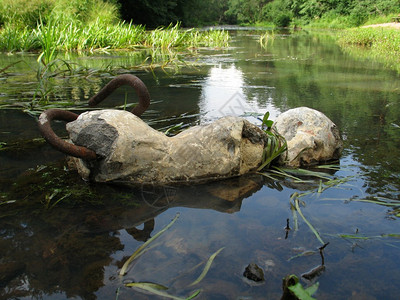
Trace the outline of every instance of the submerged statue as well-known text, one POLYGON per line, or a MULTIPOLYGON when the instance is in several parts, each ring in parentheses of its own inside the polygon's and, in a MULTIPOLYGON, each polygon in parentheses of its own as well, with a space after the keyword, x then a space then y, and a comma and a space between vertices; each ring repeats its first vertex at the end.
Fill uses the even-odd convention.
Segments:
MULTIPOLYGON (((57 109, 51 109, 42 113, 39 119, 39 128, 46 140, 57 149, 72 157, 72 163, 84 179, 100 182, 116 181, 137 184, 157 184, 206 181, 232 177, 255 171, 263 162, 263 153, 270 137, 266 132, 243 118, 231 116, 225 117, 206 125, 195 126, 171 137, 153 129, 140 119, 140 115, 147 109, 150 103, 150 96, 146 87, 140 79, 132 75, 126 74, 119 76, 112 80, 95 96, 88 101, 90 105, 97 105, 117 88, 125 84, 133 86, 139 97, 139 103, 131 112, 109 109, 86 112, 80 115, 57 109), (56 136, 50 126, 51 120, 65 120, 70 138, 70 142, 65 141, 56 136)), ((300 108, 300 115, 309 115, 307 119, 290 116, 275 124, 278 132, 288 139, 288 151, 281 156, 281 163, 296 166, 337 158, 341 150, 341 140, 335 125, 323 114, 308 108, 300 108), (297 132, 308 134, 307 138, 303 135, 300 140, 308 140, 308 144, 303 143, 299 153, 294 153, 291 148, 297 132), (317 114, 321 120, 316 123, 318 128, 313 130, 309 125, 314 125, 317 114), (335 150, 322 151, 326 146, 335 150), (320 137, 324 138, 328 137, 327 141, 320 141, 320 137), (312 152, 319 153, 312 158, 312 152), (321 132, 330 131, 326 134, 321 132)))

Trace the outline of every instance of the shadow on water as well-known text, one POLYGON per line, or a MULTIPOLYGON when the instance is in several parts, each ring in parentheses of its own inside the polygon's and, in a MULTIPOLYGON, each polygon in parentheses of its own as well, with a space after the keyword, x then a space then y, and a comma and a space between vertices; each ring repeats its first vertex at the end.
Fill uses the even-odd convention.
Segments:
MULTIPOLYGON (((36 61, 34 56, 0 56, 1 64, 6 66, 24 58, 26 63, 13 65, 0 75, 0 104, 19 106, 18 110, 0 109, 0 295, 0 299, 154 299, 154 295, 123 286, 127 282, 154 282, 168 287, 168 293, 185 298, 200 288, 199 299, 280 299, 282 295, 282 278, 290 274, 297 274, 305 288, 319 281, 316 299, 397 299, 400 291, 394 279, 399 278, 398 257, 400 249, 398 223, 400 215, 399 195, 400 135, 399 75, 372 61, 358 61, 341 51, 329 35, 317 35, 305 33, 275 33, 275 39, 262 48, 257 42, 263 30, 232 31, 231 48, 219 50, 203 49, 197 60, 202 63, 195 68, 186 67, 166 73, 159 70, 148 73, 142 70, 124 68, 141 78, 149 88, 152 98, 151 108, 142 117, 148 124, 163 131, 180 123, 182 128, 211 121, 223 115, 271 112, 272 119, 281 112, 293 107, 308 106, 322 111, 337 124, 343 134, 345 147, 339 169, 329 175, 331 179, 351 178, 344 183, 319 191, 326 181, 313 178, 309 183, 278 177, 273 181, 255 174, 203 185, 157 187, 151 186, 133 187, 83 182, 76 173, 68 168, 64 156, 54 150, 41 139, 31 110, 33 93, 38 86, 36 75, 32 68, 36 61), (168 224, 178 211, 180 216, 177 222, 138 259, 130 267, 126 276, 120 278, 117 271, 134 251, 168 224), (300 276, 321 265, 320 241, 295 208, 294 195, 298 197, 301 212, 327 246, 324 250, 324 271, 309 280, 300 276), (252 261, 264 270, 266 281, 258 285, 244 279, 243 270, 252 261), (199 275, 208 257, 223 247, 199 285, 189 286, 199 275)), ((115 75, 111 63, 119 67, 137 64, 136 55, 116 54, 100 60, 101 55, 75 58, 86 67, 87 72, 55 77, 48 84, 55 87, 49 103, 67 101, 78 112, 87 109, 87 100, 115 75)), ((120 106, 127 95, 131 99, 132 90, 122 88, 104 103, 104 107, 120 106)), ((60 136, 67 137, 64 124, 56 123, 52 126, 60 136)), ((259 122, 254 116, 245 115, 251 122, 259 122)))
POLYGON ((247 176, 201 186, 151 186, 133 187, 109 185, 93 186, 82 182, 74 171, 67 171, 58 165, 46 166, 26 172, 17 178, 7 195, 7 199, 20 199, 3 204, 0 217, 2 260, 0 264, 2 291, 0 295, 2 299, 25 297, 40 297, 64 292, 67 297, 79 296, 85 299, 95 299, 95 294, 104 284, 105 268, 110 266, 121 267, 127 256, 113 262, 112 254, 124 249, 120 236, 122 231, 139 242, 144 242, 150 238, 154 230, 157 216, 174 207, 214 210, 219 212, 231 214, 240 211, 243 200, 263 187, 263 180, 260 175, 247 176))

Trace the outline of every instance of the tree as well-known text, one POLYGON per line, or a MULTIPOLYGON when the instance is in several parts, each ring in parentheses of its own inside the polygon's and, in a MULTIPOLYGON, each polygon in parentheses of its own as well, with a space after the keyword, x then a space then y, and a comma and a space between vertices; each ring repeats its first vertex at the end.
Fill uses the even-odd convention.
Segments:
POLYGON ((262 20, 262 10, 265 5, 272 0, 228 0, 228 8, 225 14, 227 19, 234 23, 255 23, 262 20))
POLYGON ((146 25, 151 28, 154 28, 161 25, 168 25, 171 23, 176 23, 178 20, 178 18, 174 11, 178 4, 178 0, 119 0, 121 8, 121 15, 123 19, 127 21, 131 21, 135 24, 142 24, 146 25))

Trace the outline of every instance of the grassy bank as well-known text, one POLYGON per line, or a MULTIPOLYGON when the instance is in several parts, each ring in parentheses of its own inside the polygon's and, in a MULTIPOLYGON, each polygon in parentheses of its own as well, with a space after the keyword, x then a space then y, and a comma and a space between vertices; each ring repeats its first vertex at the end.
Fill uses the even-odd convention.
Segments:
POLYGON ((179 24, 149 31, 142 26, 124 23, 119 19, 117 6, 101 0, 89 0, 83 1, 73 0, 69 1, 63 0, 4 0, 0 5, 0 51, 6 52, 33 51, 43 52, 46 58, 53 56, 57 51, 92 50, 103 48, 114 49, 161 48, 161 49, 182 48, 213 47, 223 47, 227 45, 229 38, 228 32, 214 30, 202 31, 192 29, 188 30, 181 29, 179 24))
POLYGON ((179 27, 179 24, 150 31, 145 30, 143 26, 136 26, 131 24, 121 23, 109 25, 105 25, 98 20, 91 24, 84 26, 74 23, 67 24, 62 24, 52 20, 46 24, 40 23, 36 28, 32 30, 28 28, 19 28, 8 26, 0 30, 0 51, 6 52, 27 51, 39 51, 51 48, 56 51, 87 50, 92 50, 101 48, 120 49, 130 49, 147 47, 167 49, 174 48, 217 47, 223 47, 227 46, 229 36, 227 32, 219 30, 200 31, 194 29, 184 30, 179 27))
POLYGON ((394 69, 400 71, 400 29, 384 27, 370 27, 366 28, 355 28, 344 30, 339 33, 338 42, 341 47, 352 55, 364 58, 372 57, 377 60, 394 69))
POLYGON ((78 23, 63 24, 51 19, 47 24, 39 23, 36 28, 32 29, 7 26, 1 29, 0 34, 0 51, 6 52, 33 51, 52 51, 93 50, 102 48, 117 49, 134 49, 146 47, 159 48, 165 49, 178 48, 217 47, 224 47, 228 45, 229 35, 227 32, 218 30, 202 31, 192 29, 186 30, 179 28, 179 24, 150 31, 145 30, 144 26, 135 26, 131 24, 122 23, 107 25, 98 20, 90 24, 84 26, 78 23))

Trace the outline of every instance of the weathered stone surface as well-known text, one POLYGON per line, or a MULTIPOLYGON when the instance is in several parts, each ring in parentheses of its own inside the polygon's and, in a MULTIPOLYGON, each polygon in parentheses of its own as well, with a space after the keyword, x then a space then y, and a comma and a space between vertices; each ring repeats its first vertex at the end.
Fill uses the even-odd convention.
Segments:
POLYGON ((279 115, 274 124, 275 129, 286 139, 288 147, 286 155, 281 155, 281 163, 289 166, 296 167, 314 164, 339 158, 342 150, 342 141, 340 137, 339 130, 333 122, 321 112, 305 107, 294 108, 279 115))
POLYGON ((100 182, 113 181, 127 181, 133 183, 149 183, 153 182, 162 183, 198 181, 238 176, 257 168, 261 163, 264 142, 267 138, 266 134, 256 126, 239 117, 225 117, 207 125, 192 127, 173 137, 168 137, 164 134, 151 128, 139 118, 129 112, 114 110, 103 110, 82 113, 76 121, 68 123, 67 126, 72 142, 78 145, 87 147, 97 153, 101 158, 95 161, 90 162, 74 159, 75 164, 82 177, 100 182))

